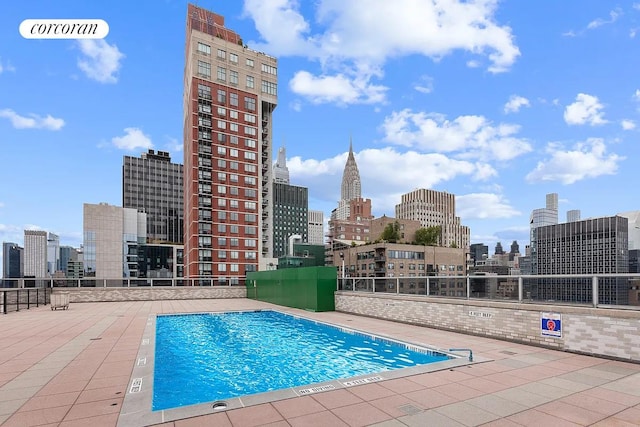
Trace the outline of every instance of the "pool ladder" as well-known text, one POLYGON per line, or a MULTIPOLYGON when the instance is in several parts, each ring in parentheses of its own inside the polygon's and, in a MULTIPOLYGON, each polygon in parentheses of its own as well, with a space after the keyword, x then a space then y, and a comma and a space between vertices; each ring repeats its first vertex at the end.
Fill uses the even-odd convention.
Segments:
POLYGON ((469 362, 473 362, 473 353, 471 349, 461 348, 451 348, 453 349, 449 349, 449 351, 457 351, 455 352, 462 351, 468 351, 469 353, 469 362))

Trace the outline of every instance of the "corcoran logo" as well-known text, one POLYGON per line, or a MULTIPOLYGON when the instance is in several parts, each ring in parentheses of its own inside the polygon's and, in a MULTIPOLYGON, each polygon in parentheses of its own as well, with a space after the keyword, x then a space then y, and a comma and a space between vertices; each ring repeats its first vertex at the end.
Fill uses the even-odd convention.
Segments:
POLYGON ((31 39, 101 39, 106 37, 109 32, 109 26, 106 21, 99 19, 27 19, 21 23, 19 29, 20 33, 24 38, 31 39))

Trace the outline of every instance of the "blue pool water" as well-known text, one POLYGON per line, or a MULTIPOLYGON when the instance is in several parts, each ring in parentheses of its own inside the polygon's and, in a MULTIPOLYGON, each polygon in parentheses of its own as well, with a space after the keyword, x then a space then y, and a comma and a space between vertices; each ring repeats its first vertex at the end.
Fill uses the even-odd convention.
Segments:
POLYGON ((450 359, 446 354, 427 351, 414 351, 399 343, 337 328, 273 311, 258 311, 161 316, 157 316, 153 398, 153 411, 201 403, 366 374, 430 363, 450 359))

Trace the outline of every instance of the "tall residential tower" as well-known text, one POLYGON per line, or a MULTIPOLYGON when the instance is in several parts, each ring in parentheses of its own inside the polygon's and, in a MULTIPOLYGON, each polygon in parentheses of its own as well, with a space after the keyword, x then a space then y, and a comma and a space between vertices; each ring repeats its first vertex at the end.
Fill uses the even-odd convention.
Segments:
POLYGON ((277 103, 277 59, 246 47, 240 35, 225 27, 223 16, 189 4, 187 12, 184 87, 184 275, 190 278, 215 278, 219 284, 243 284, 247 272, 257 270, 260 257, 272 257, 272 115, 277 103))

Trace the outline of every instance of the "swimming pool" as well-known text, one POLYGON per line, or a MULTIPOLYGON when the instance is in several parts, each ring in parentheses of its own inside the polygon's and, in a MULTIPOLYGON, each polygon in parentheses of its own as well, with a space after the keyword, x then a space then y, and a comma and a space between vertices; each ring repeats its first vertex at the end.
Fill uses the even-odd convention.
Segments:
POLYGON ((156 316, 155 358, 152 407, 155 411, 222 400, 252 394, 346 378, 432 363, 450 359, 449 355, 434 351, 273 311, 260 311, 156 316))

